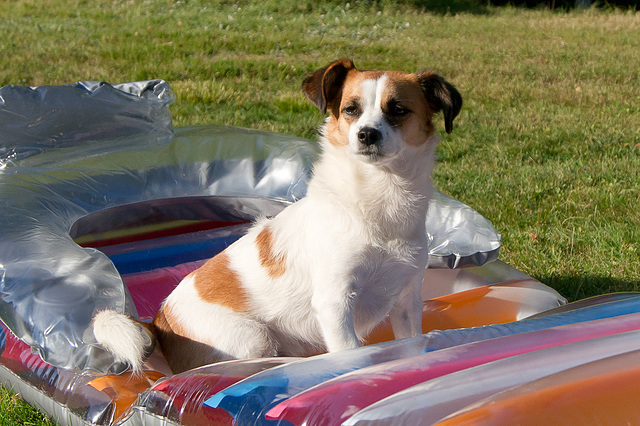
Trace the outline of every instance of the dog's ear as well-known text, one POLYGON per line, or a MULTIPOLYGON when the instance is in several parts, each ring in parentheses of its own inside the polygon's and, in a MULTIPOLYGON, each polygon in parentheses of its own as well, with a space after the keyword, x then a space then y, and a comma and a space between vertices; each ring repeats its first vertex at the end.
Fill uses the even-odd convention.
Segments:
POLYGON ((416 74, 421 84, 428 103, 430 107, 434 112, 438 112, 442 110, 445 120, 445 128, 447 133, 451 133, 453 121, 460 112, 462 105, 462 97, 455 87, 433 72, 420 72, 416 74))
POLYGON ((336 105, 336 101, 339 101, 341 93, 343 84, 349 71, 356 68, 350 59, 337 60, 326 67, 315 72, 303 81, 302 89, 308 99, 324 114, 328 108, 337 116, 338 114, 339 102, 336 105))

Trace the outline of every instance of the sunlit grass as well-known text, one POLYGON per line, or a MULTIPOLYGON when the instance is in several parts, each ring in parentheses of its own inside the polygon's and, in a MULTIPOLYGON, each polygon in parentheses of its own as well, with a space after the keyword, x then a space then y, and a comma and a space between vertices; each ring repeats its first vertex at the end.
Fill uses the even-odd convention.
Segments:
POLYGON ((12 426, 23 425, 27 426, 32 425, 50 426, 54 424, 42 414, 30 406, 15 394, 7 389, 0 387, 0 426, 12 426))

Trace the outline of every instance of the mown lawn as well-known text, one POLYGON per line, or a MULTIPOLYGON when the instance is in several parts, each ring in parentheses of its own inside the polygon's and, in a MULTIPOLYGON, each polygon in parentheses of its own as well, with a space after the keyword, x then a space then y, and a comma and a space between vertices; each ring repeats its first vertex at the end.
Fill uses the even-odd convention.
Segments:
POLYGON ((56 423, 53 423, 42 414, 30 406, 12 392, 4 388, 0 387, 0 426, 31 425, 51 426, 56 423))
MULTIPOLYGON (((266 0, 258 2, 231 2, 187 0, 107 1, 11 0, 0 2, 0 84, 44 85, 69 83, 81 80, 104 80, 112 83, 158 78, 168 80, 178 96, 172 110, 175 125, 220 124, 255 128, 314 138, 322 117, 303 97, 298 87, 306 74, 334 59, 351 56, 359 67, 406 70, 434 69, 457 86, 466 102, 452 134, 442 138, 435 180, 439 189, 468 204, 490 219, 503 237, 501 259, 555 288, 571 300, 607 292, 639 290, 640 276, 640 13, 594 10, 569 12, 487 7, 459 0, 441 2, 430 11, 410 1, 350 2, 298 0, 266 0)), ((1 424, 14 424, 0 415, 1 424)))

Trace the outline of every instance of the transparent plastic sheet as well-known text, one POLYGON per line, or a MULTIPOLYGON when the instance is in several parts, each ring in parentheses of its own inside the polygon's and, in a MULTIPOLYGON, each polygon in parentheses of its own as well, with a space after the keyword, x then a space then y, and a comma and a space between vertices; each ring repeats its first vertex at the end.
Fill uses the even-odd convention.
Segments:
POLYGON ((250 223, 235 225, 229 225, 215 229, 167 237, 163 237, 102 247, 100 250, 108 256, 122 275, 150 271, 168 266, 174 266, 197 261, 197 268, 205 260, 221 251, 245 234, 250 227, 250 223))
POLYGON ((33 167, 62 160, 69 154, 76 156, 78 148, 86 155, 100 155, 100 141, 121 141, 123 149, 128 144, 131 137, 143 135, 147 140, 164 140, 172 134, 171 116, 168 106, 176 98, 168 83, 161 80, 151 80, 113 85, 95 81, 78 82, 72 85, 31 87, 17 86, 5 86, 0 88, 0 170, 17 165, 33 167))
MULTIPOLYGON (((436 331, 420 336, 352 350, 322 355, 294 363, 281 366, 255 375, 218 393, 205 402, 209 407, 226 409, 240 425, 261 424, 267 412, 289 398, 323 382, 365 367, 404 358, 475 342, 480 342, 501 337, 536 332, 549 328, 640 312, 640 297, 637 297, 583 308, 540 318, 509 323, 462 329, 436 331), (368 350, 375 350, 372 357, 368 350)), ((517 337, 525 340, 525 346, 527 338, 517 337)))
POLYGON ((542 317, 559 313, 568 312, 587 307, 612 302, 635 298, 639 296, 640 292, 623 292, 619 293, 611 293, 594 296, 558 306, 558 307, 534 314, 529 316, 530 319, 542 317))
POLYGON ((69 170, 59 164, 80 159, 90 163, 110 144, 126 155, 137 141, 146 141, 147 145, 157 148, 167 143, 173 134, 168 106, 175 97, 169 86, 161 80, 114 87, 99 83, 89 82, 66 86, 47 86, 34 89, 10 85, 0 89, 0 197, 3 203, 0 215, 0 290, 2 297, 0 316, 15 334, 31 345, 43 357, 61 365, 82 367, 108 363, 103 353, 82 346, 82 335, 92 313, 92 302, 99 306, 111 305, 120 310, 136 313, 120 283, 118 273, 106 258, 76 246, 69 236, 69 230, 74 220, 88 212, 87 205, 96 204, 98 188, 91 194, 91 176, 69 170), (108 143, 104 138, 116 138, 108 143), (124 88, 136 95, 126 94, 124 88))
POLYGON ((640 350, 640 330, 623 333, 557 346, 499 360, 436 378, 398 392, 359 411, 344 422, 345 425, 359 425, 432 424, 476 402, 514 387, 587 363, 624 353, 640 350))
POLYGON ((185 373, 177 374, 159 381, 147 391, 142 394, 134 408, 134 416, 152 413, 156 416, 162 416, 173 421, 190 425, 229 424, 234 420, 226 411, 209 409, 203 405, 204 401, 219 391, 243 379, 276 366, 299 360, 299 358, 266 358, 264 359, 230 361, 206 366, 191 370, 185 373))
MULTIPOLYGON (((475 327, 490 324, 508 323, 526 318, 532 313, 542 312, 565 301, 554 291, 532 279, 519 279, 517 280, 506 280, 496 284, 481 286, 458 290, 454 293, 432 298, 423 298, 422 331, 426 333, 435 330, 443 330, 475 327)), ((366 338, 367 344, 377 343, 394 339, 391 325, 387 319, 377 326, 366 338)), ((428 292, 433 280, 427 272, 423 284, 423 292, 428 292)))
POLYGON ((16 338, 4 325, 0 322, 0 379, 4 386, 9 386, 28 402, 35 405, 62 424, 108 424, 113 416, 113 404, 110 396, 87 385, 92 380, 102 375, 98 373, 86 372, 80 374, 76 371, 71 371, 58 368, 44 362, 39 355, 32 353, 28 345, 16 338))
POLYGON ((429 268, 449 268, 454 269, 467 266, 482 265, 497 259, 500 245, 500 237, 493 228, 491 222, 466 205, 435 190, 427 215, 427 228, 430 238, 430 249, 429 268))
MULTIPOLYGON (((287 400, 276 406, 266 413, 267 420, 284 420, 296 425, 307 424, 338 424, 348 419, 353 413, 397 392, 423 382, 494 361, 562 345, 640 329, 640 313, 627 316, 603 319, 589 322, 560 326, 522 334, 510 335, 498 338, 460 345, 376 365, 355 371, 324 382, 287 400)), ((418 406, 407 406, 407 410, 418 406)))
POLYGON ((529 425, 568 425, 572 426, 591 425, 640 425, 640 411, 637 404, 640 399, 640 351, 636 350, 587 363, 516 387, 486 398, 459 411, 437 424, 442 426, 467 424, 482 425, 508 424, 529 425))

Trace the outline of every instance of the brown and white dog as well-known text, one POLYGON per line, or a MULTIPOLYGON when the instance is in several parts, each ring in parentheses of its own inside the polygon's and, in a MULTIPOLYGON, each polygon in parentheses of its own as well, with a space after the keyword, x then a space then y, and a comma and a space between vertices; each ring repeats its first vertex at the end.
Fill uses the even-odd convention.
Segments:
POLYGON ((223 360, 278 356, 303 356, 326 351, 337 351, 358 347, 371 330, 389 315, 396 339, 420 334, 422 309, 421 286, 428 255, 425 218, 432 191, 430 175, 434 166, 434 153, 438 138, 434 135, 433 114, 443 110, 447 133, 462 104, 461 96, 453 86, 432 72, 413 73, 357 70, 351 60, 339 60, 315 72, 303 82, 303 92, 321 112, 331 112, 322 128, 322 156, 315 166, 306 197, 288 207, 272 219, 260 219, 243 237, 185 278, 167 298, 152 324, 142 324, 112 310, 97 313, 93 323, 95 338, 119 360, 128 362, 135 372, 141 368, 144 356, 157 341, 172 370, 176 372, 223 360))

